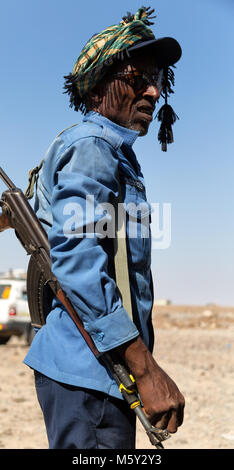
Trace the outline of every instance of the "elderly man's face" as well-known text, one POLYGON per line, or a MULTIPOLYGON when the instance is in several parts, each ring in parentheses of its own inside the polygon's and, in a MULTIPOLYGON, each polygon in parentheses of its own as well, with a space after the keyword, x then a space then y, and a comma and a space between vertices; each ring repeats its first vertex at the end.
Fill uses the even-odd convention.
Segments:
POLYGON ((104 79, 97 88, 96 100, 97 104, 94 108, 94 110, 116 123, 124 127, 138 131, 141 136, 145 135, 148 131, 149 126, 153 118, 152 116, 154 111, 156 102, 159 98, 161 91, 160 83, 152 79, 152 77, 156 78, 160 77, 159 71, 149 58, 145 57, 127 61, 112 68, 110 74, 104 77, 104 79))

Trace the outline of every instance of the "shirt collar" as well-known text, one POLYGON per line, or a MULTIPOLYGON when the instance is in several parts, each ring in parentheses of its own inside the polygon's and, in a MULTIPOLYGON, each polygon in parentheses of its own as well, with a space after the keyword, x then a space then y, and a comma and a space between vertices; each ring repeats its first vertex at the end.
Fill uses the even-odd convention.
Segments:
POLYGON ((85 116, 83 120, 85 121, 89 120, 105 126, 110 128, 113 132, 115 132, 122 138, 125 145, 132 147, 136 139, 139 135, 139 132, 131 129, 126 128, 115 123, 107 118, 96 112, 92 111, 89 111, 85 116))

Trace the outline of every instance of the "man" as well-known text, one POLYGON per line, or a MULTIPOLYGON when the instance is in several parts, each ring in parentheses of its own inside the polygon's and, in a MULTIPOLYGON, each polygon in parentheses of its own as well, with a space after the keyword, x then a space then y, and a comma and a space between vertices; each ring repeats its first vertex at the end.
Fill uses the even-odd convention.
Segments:
MULTIPOLYGON (((94 36, 85 46, 75 65, 72 73, 66 79, 66 88, 70 96, 71 105, 85 113, 82 123, 63 131, 50 146, 38 179, 36 203, 36 212, 48 233, 51 249, 52 269, 77 312, 100 353, 115 350, 123 359, 135 378, 139 393, 146 413, 153 425, 174 433, 183 421, 184 399, 176 385, 158 365, 152 355, 154 337, 151 319, 153 294, 150 265, 150 238, 139 236, 141 221, 136 210, 140 203, 144 205, 143 218, 149 216, 150 210, 146 197, 143 176, 132 146, 137 137, 146 134, 163 87, 166 92, 165 68, 173 64, 181 57, 180 45, 173 39, 156 40, 149 26, 149 17, 152 12, 143 7, 134 15, 128 14, 119 25, 115 25, 94 36), (113 237, 104 237, 103 220, 108 224, 109 218, 100 213, 100 205, 108 203, 116 207, 120 197, 120 187, 127 212, 126 217, 126 228, 129 272, 133 320, 123 306, 122 299, 115 278, 113 237), (133 219, 138 232, 134 238, 130 236, 130 223, 133 219)), ((92 353, 65 310, 58 301, 54 301, 52 311, 48 316, 46 324, 36 335, 24 362, 34 369, 38 398, 44 415, 50 448, 135 448, 135 416, 123 399, 111 374, 101 362, 92 353)))

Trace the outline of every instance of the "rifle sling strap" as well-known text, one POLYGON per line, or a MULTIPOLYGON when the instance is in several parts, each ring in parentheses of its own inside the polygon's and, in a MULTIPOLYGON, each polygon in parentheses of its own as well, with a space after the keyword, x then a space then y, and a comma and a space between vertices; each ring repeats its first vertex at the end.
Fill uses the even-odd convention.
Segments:
POLYGON ((119 191, 118 206, 116 212, 116 217, 117 221, 116 228, 116 236, 114 240, 115 251, 115 255, 114 259, 115 265, 116 283, 121 294, 122 298, 122 302, 125 309, 128 313, 132 320, 132 306, 131 297, 129 276, 128 261, 127 252, 126 229, 126 214, 123 205, 123 201, 121 187, 119 181, 119 191))

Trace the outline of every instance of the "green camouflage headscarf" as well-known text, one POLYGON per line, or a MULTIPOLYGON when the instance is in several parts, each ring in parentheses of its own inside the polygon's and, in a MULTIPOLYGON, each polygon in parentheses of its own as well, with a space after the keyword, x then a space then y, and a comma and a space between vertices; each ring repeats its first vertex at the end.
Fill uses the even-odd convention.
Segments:
MULTIPOLYGON (((82 109, 82 98, 102 79, 106 72, 106 67, 112 65, 115 60, 121 58, 128 57, 127 52, 127 48, 143 40, 156 39, 149 25, 154 24, 148 20, 154 10, 148 10, 151 8, 141 7, 135 15, 128 14, 120 23, 109 27, 99 33, 94 35, 87 43, 84 47, 74 66, 71 74, 65 77, 65 88, 67 92, 73 94, 75 85, 77 93, 80 99, 80 106, 75 106, 82 109)), ((71 105, 75 105, 73 104, 71 95, 71 105)))

